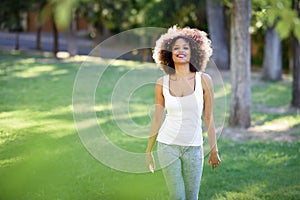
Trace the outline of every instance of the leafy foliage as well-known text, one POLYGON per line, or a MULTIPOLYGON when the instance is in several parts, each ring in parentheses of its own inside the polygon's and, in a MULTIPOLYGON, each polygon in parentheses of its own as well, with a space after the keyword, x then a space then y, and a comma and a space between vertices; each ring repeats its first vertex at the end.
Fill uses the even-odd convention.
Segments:
POLYGON ((136 0, 122 0, 118 1, 102 0, 92 0, 88 1, 80 1, 78 7, 79 11, 88 21, 92 23, 94 27, 98 27, 102 26, 105 27, 112 32, 119 32, 128 29, 133 28, 138 26, 136 25, 140 22, 139 11, 142 6, 140 2, 136 0))
POLYGON ((291 0, 269 0, 263 1, 257 0, 253 0, 253 27, 257 28, 261 28, 265 29, 267 26, 272 27, 274 26, 280 37, 283 39, 287 38, 291 34, 289 33, 294 33, 297 38, 300 39, 300 20, 298 16, 297 12, 293 7, 291 0))
POLYGON ((18 0, 1 0, 0 3, 0 28, 8 28, 9 30, 16 31, 21 31, 22 29, 21 24, 21 20, 22 18, 21 13, 28 10, 32 2, 31 1, 31 0, 26 1, 18 0))
POLYGON ((201 5, 198 1, 192 0, 180 0, 176 1, 168 0, 163 1, 148 1, 145 7, 144 14, 144 24, 147 26, 157 26, 168 27, 172 24, 177 24, 180 26, 195 26, 195 27, 199 26, 199 15, 198 13, 201 9, 200 5, 201 5))

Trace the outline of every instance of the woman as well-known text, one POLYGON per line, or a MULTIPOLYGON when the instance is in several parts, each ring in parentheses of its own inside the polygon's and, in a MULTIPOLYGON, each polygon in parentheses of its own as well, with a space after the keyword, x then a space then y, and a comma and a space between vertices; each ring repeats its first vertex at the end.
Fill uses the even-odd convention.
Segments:
POLYGON ((201 118, 203 111, 205 125, 207 130, 210 144, 210 154, 208 163, 212 165, 212 169, 216 168, 221 162, 219 157, 212 111, 213 109, 213 84, 209 75, 203 72, 212 53, 210 42, 205 32, 196 29, 186 28, 181 29, 175 26, 171 28, 157 40, 153 56, 155 62, 159 64, 167 75, 157 80, 155 88, 155 98, 156 104, 146 154, 146 165, 153 174, 155 166, 151 151, 156 141, 158 142, 157 147, 159 161, 170 193, 170 199, 182 199, 193 200, 198 198, 203 167, 203 153, 202 122, 201 118), (168 111, 164 120, 164 113, 165 108, 168 111))

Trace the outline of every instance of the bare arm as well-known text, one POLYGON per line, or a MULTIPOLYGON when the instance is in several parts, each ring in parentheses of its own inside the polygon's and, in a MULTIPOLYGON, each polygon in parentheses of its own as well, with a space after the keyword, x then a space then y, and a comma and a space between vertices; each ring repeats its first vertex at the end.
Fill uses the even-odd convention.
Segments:
POLYGON ((164 112, 164 108, 165 104, 164 105, 163 86, 163 79, 161 78, 157 80, 155 88, 155 109, 151 127, 150 131, 150 135, 148 141, 148 145, 146 151, 146 165, 148 169, 152 172, 154 172, 154 168, 155 166, 153 158, 151 154, 152 150, 156 140, 158 133, 163 121, 164 112), (152 169, 148 166, 151 165, 152 169))
POLYGON ((208 74, 203 73, 202 76, 202 82, 204 94, 204 120, 207 131, 210 144, 210 151, 209 164, 213 164, 212 165, 213 170, 221 161, 218 154, 218 149, 216 137, 214 120, 213 117, 213 113, 214 93, 213 84, 211 78, 208 74))

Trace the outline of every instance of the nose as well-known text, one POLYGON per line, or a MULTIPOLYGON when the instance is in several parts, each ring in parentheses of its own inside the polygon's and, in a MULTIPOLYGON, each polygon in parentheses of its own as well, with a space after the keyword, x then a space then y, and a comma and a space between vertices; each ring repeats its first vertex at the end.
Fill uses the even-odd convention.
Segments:
POLYGON ((185 53, 186 51, 183 47, 179 49, 178 52, 179 53, 185 53))

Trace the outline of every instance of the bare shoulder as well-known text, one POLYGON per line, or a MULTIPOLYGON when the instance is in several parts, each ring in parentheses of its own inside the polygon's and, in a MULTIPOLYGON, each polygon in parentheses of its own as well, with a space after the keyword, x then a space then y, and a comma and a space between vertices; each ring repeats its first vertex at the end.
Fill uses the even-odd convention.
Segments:
POLYGON ((201 75, 202 79, 204 79, 204 81, 208 82, 212 82, 212 79, 210 75, 204 72, 202 72, 201 75))
POLYGON ((157 94, 162 94, 163 86, 163 77, 161 77, 157 79, 155 87, 155 90, 157 94))
POLYGON ((157 79, 155 88, 156 104, 161 105, 163 107, 165 106, 164 102, 163 89, 163 77, 162 77, 158 79, 157 79))
POLYGON ((202 84, 204 89, 212 89, 213 87, 213 82, 211 76, 208 74, 203 72, 201 75, 202 84))
POLYGON ((163 77, 161 77, 157 79, 156 84, 162 86, 163 84, 163 77))

